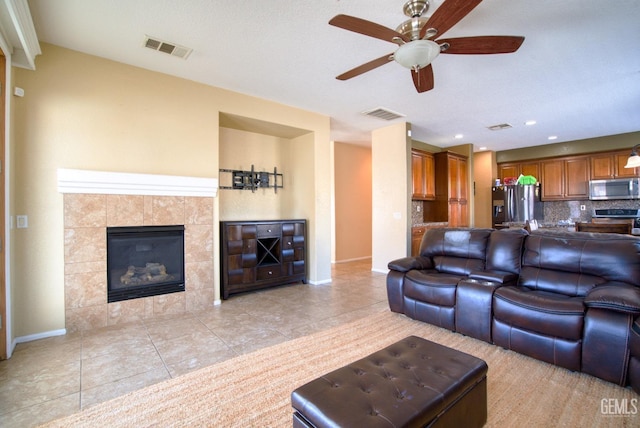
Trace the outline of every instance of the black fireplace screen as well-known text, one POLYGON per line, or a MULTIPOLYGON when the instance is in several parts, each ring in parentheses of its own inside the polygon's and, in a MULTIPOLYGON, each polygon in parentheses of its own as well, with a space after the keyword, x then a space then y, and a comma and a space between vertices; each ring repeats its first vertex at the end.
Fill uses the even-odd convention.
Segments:
POLYGON ((115 302, 130 299, 184 291, 184 226, 180 225, 169 226, 111 227, 107 228, 107 268, 108 302, 115 302))

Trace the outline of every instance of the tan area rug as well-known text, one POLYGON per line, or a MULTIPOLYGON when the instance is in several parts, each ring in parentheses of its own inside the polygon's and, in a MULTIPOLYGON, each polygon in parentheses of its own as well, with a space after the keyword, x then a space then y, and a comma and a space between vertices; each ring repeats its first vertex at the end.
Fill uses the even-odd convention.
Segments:
POLYGON ((90 426, 95 427, 192 426, 237 427, 291 427, 290 392, 299 386, 325 373, 350 363, 410 335, 416 335, 482 358, 488 363, 488 426, 496 427, 553 426, 579 427, 608 426, 640 426, 640 415, 635 414, 633 405, 639 397, 631 389, 619 387, 588 375, 568 371, 471 338, 385 311, 348 324, 257 351, 136 391, 47 424, 56 427, 90 426), (621 414, 625 401, 628 405, 626 416, 621 414))

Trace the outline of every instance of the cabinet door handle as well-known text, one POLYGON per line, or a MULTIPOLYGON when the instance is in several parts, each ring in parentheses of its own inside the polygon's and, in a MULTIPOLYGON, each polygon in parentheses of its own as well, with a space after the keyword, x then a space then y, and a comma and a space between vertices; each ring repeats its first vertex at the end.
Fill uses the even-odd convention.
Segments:
POLYGON ((268 271, 268 274, 271 275, 272 275, 272 271, 268 271))
POLYGON ((288 241, 287 244, 290 245, 292 244, 291 241, 288 241))
POLYGON ((268 233, 271 233, 271 229, 268 229, 268 233))

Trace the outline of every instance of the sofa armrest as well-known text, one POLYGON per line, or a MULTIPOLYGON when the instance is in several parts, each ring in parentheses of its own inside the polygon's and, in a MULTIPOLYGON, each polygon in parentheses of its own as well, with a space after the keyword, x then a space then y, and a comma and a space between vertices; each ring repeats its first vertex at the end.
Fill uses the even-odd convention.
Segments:
POLYGON ((619 284, 610 284, 598 286, 590 290, 585 297, 584 303, 589 308, 596 308, 607 309, 619 312, 634 314, 640 314, 640 288, 627 284, 617 283, 619 284))
POLYGON ((429 269, 433 268, 433 264, 431 258, 424 257, 418 256, 420 257, 408 257, 394 260, 388 263, 388 269, 403 272, 407 272, 411 270, 418 270, 429 269))
POLYGON ((469 276, 469 278, 478 280, 483 281, 487 281, 502 284, 513 284, 518 280, 518 275, 510 272, 502 271, 472 271, 469 276))

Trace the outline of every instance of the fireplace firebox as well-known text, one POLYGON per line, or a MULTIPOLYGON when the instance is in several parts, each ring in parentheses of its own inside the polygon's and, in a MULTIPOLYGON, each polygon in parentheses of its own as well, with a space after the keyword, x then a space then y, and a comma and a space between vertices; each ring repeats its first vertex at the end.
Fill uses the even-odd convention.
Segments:
POLYGON ((107 294, 109 303, 126 300, 184 291, 184 226, 180 225, 164 226, 107 227, 107 294))

